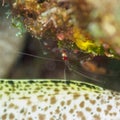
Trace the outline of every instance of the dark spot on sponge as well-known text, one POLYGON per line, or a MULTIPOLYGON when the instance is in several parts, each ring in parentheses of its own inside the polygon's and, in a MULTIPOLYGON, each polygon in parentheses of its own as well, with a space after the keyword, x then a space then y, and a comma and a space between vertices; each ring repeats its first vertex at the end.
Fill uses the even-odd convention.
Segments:
POLYGON ((31 80, 27 81, 31 84, 36 82, 34 80, 31 80))
POLYGON ((10 85, 14 85, 14 84, 13 80, 9 80, 8 82, 10 85))

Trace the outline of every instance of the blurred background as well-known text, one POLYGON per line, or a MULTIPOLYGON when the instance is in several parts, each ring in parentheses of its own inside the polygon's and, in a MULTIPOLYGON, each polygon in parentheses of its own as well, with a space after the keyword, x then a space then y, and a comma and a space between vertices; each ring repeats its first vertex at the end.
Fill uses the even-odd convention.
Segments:
POLYGON ((99 56, 91 60, 87 59, 82 59, 86 57, 82 55, 80 60, 76 62, 75 60, 72 60, 67 63, 64 63, 66 62, 62 60, 61 54, 57 52, 57 48, 52 41, 50 37, 45 40, 43 37, 40 41, 32 37, 29 33, 25 33, 22 37, 17 37, 16 34, 19 31, 13 27, 12 27, 9 19, 6 19, 6 15, 4 14, 6 10, 6 9, 1 6, 0 11, 0 78, 19 79, 43 79, 41 78, 48 79, 65 79, 68 81, 71 79, 85 81, 99 85, 103 87, 120 91, 120 62, 119 60, 111 59, 107 58, 103 56, 101 57, 99 56))

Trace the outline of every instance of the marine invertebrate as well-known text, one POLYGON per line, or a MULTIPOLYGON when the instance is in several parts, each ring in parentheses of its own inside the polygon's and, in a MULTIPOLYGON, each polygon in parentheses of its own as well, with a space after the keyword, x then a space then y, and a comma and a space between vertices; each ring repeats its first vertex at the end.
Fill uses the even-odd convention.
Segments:
MULTIPOLYGON (((97 29, 91 29, 94 27, 91 27, 92 21, 93 19, 91 14, 91 16, 87 15, 92 12, 93 9, 90 1, 85 1, 77 0, 73 1, 69 0, 65 1, 66 0, 59 1, 61 0, 46 0, 42 1, 28 0, 23 0, 25 1, 19 0, 17 0, 12 3, 12 11, 13 15, 19 19, 25 26, 26 29, 34 36, 39 39, 44 36, 45 36, 49 37, 46 35, 50 33, 55 37, 55 40, 58 40, 58 43, 64 44, 66 43, 72 46, 71 48, 72 50, 77 49, 83 52, 88 53, 95 55, 103 55, 114 58, 119 58, 119 55, 117 51, 112 47, 107 47, 106 49, 105 45, 109 46, 111 44, 109 44, 105 42, 104 38, 103 38, 99 36, 95 37, 97 33, 92 30, 97 31, 97 29), (75 33, 77 29, 77 35, 76 37, 75 33), (95 34, 95 35, 92 34, 96 33, 95 34)), ((104 32, 101 32, 101 36, 102 34, 104 32)), ((95 18, 96 22, 98 21, 95 18)))
MULTIPOLYGON (((120 119, 120 93, 109 90, 104 89, 91 84, 77 81, 73 81, 73 80, 66 82, 66 80, 29 80, 22 81, 20 80, 1 80, 0 83, 1 90, 0 93, 0 107, 2 108, 0 112, 1 116, 1 119, 18 119, 18 115, 20 119, 38 119, 42 120, 46 119, 57 120, 73 119, 71 120, 82 119, 87 119, 89 116, 89 119, 101 120, 112 119, 120 119)), ((83 30, 83 25, 79 29, 79 25, 76 21, 76 17, 73 13, 75 9, 74 9, 73 5, 76 4, 77 0, 75 2, 62 0, 62 1, 57 0, 45 1, 26 0, 24 1, 20 0, 16 0, 13 4, 12 10, 13 14, 17 18, 22 22, 23 22, 27 30, 33 35, 38 38, 48 36, 47 34, 53 35, 63 49, 62 53, 64 61, 68 60, 68 55, 65 49, 74 51, 74 49, 79 49, 79 48, 83 51, 87 53, 92 53, 93 55, 100 54, 109 56, 105 53, 107 52, 114 57, 116 57, 115 53, 110 51, 106 51, 103 46, 98 44, 86 33, 88 32, 83 30), (65 4, 68 2, 70 4, 65 4), (66 44, 69 43, 69 45, 66 44)), ((103 68, 102 71, 101 73, 104 73, 103 68)), ((93 64, 89 64, 90 67, 93 64)))
POLYGON ((120 93, 108 90, 106 90, 102 88, 88 83, 77 81, 72 80, 68 83, 67 84, 65 80, 43 80, 37 79, 39 80, 0 80, 0 109, 1 107, 0 114, 0 119, 3 120, 9 119, 12 120, 23 120, 21 119, 30 120, 80 120, 78 119, 85 120, 115 120, 119 120, 120 118, 120 93))

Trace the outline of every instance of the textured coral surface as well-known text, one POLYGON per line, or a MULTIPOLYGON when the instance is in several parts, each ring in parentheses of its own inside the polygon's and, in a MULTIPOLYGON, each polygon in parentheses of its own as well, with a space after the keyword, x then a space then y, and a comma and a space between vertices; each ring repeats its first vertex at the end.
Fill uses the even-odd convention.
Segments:
POLYGON ((64 41, 66 44, 67 40, 72 47, 73 50, 75 46, 79 49, 85 52, 94 54, 95 55, 105 55, 109 57, 111 57, 118 58, 119 54, 119 49, 120 45, 119 38, 119 11, 119 1, 115 0, 115 1, 106 0, 108 1, 99 1, 87 0, 81 1, 83 0, 77 0, 73 1, 69 0, 65 1, 66 0, 59 1, 61 0, 46 0, 39 2, 40 1, 31 0, 27 0, 21 1, 22 0, 17 0, 11 5, 13 6, 12 10, 13 14, 14 15, 19 18, 21 22, 25 25, 26 29, 34 36, 39 39, 40 39, 41 36, 45 36, 49 34, 54 35, 54 36, 56 40, 64 41), (78 34, 76 34, 76 29, 78 34))

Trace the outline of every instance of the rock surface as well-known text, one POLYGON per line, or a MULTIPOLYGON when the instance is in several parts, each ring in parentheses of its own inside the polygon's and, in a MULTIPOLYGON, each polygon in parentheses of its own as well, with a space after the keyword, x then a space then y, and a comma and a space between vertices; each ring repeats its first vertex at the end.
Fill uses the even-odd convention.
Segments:
POLYGON ((16 35, 17 31, 18 30, 10 25, 10 20, 8 19, 6 19, 5 13, 6 11, 4 7, 0 7, 0 78, 5 77, 6 77, 6 75, 8 72, 10 68, 13 64, 17 58, 19 54, 16 52, 21 50, 23 46, 24 40, 22 37, 17 37, 16 35))

